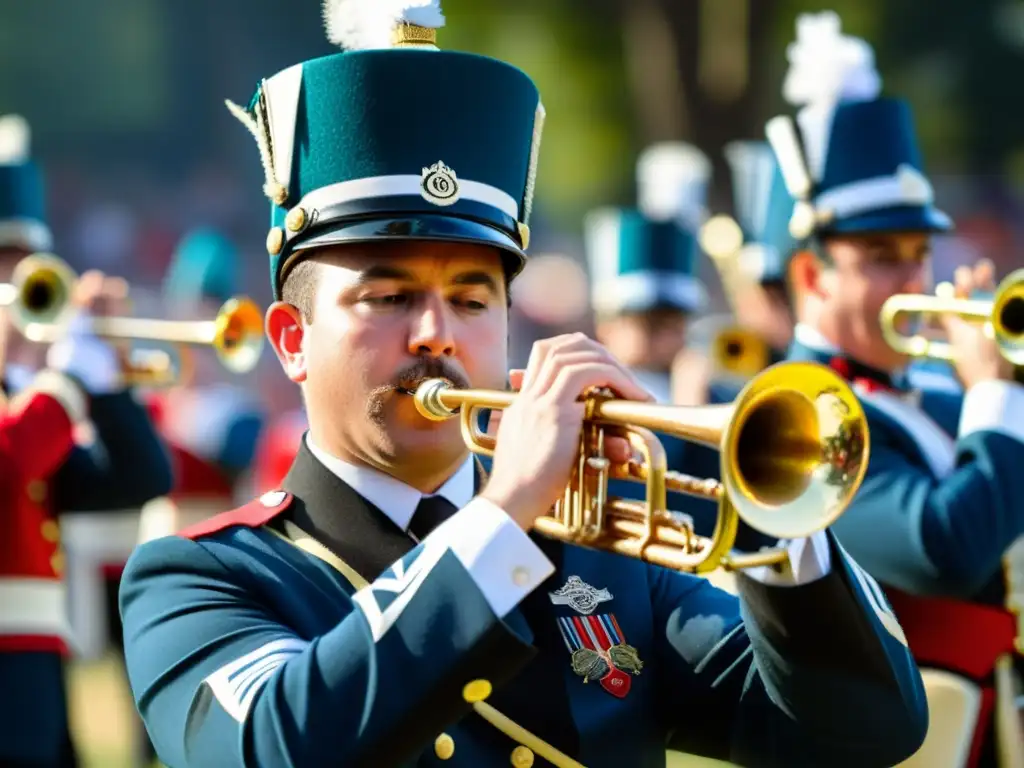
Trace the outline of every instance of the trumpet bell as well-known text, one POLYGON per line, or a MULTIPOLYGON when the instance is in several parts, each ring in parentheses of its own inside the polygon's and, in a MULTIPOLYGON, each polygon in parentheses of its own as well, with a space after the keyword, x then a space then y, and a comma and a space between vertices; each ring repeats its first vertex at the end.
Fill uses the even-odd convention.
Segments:
POLYGON ((250 299, 237 297, 228 300, 221 308, 214 322, 215 329, 212 344, 223 366, 234 373, 245 373, 252 370, 258 362, 263 346, 263 315, 258 305, 250 299))
POLYGON ((728 376, 746 380, 751 378, 767 367, 771 359, 768 345, 758 335, 739 327, 730 327, 722 330, 714 338, 711 354, 717 369, 728 376))
POLYGON ((20 260, 15 266, 10 284, 6 284, 2 304, 8 306, 15 327, 23 329, 33 324, 48 324, 61 322, 71 308, 71 292, 77 277, 74 271, 58 256, 48 253, 34 253, 20 260))
POLYGON ((849 505, 866 472, 869 453, 866 418, 857 398, 842 379, 829 369, 815 363, 787 362, 770 367, 748 384, 731 406, 730 417, 721 439, 721 474, 725 492, 740 516, 750 527, 780 539, 803 537, 830 526, 849 505))
POLYGON ((1005 358, 1015 365, 1024 365, 1024 268, 1010 274, 1001 284, 993 298, 992 323, 994 337, 1005 358))

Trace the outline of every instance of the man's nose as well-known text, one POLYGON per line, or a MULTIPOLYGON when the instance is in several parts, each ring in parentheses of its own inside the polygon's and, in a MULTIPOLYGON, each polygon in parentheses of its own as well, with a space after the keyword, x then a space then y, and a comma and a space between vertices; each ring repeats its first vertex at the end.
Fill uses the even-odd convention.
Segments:
POLYGON ((409 339, 409 352, 413 355, 429 355, 434 357, 453 356, 456 350, 452 329, 452 322, 447 304, 443 296, 427 295, 423 299, 420 311, 414 314, 409 339))

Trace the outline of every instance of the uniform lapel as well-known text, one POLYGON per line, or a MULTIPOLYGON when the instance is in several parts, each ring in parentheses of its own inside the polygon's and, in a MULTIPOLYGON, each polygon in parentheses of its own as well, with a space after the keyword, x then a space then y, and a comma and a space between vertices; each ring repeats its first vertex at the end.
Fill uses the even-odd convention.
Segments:
POLYGON ((357 493, 314 457, 303 439, 294 462, 282 485, 296 499, 289 511, 291 521, 300 529, 325 546, 369 582, 375 580, 379 575, 413 548, 415 542, 380 510, 357 493))

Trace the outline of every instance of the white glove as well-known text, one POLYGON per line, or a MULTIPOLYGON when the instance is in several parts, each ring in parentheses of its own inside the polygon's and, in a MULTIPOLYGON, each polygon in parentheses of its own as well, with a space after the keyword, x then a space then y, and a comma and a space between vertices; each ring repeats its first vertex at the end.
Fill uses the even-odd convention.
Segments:
POLYGON ((91 315, 80 313, 70 321, 66 335, 51 346, 47 354, 47 368, 75 377, 91 395, 108 394, 122 390, 124 386, 121 364, 117 352, 112 346, 93 335, 90 329, 91 315))

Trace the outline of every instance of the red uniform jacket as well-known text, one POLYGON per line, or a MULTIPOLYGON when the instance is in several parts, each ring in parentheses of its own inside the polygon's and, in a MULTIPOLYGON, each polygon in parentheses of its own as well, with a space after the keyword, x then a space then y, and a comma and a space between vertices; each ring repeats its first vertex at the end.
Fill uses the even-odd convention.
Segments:
POLYGON ((0 538, 0 651, 50 650, 66 653, 68 630, 63 579, 63 561, 58 524, 50 503, 50 480, 74 448, 73 422, 62 402, 51 395, 36 392, 26 394, 5 407, 0 415, 0 494, 3 498, 0 509, 3 520, 0 538))

